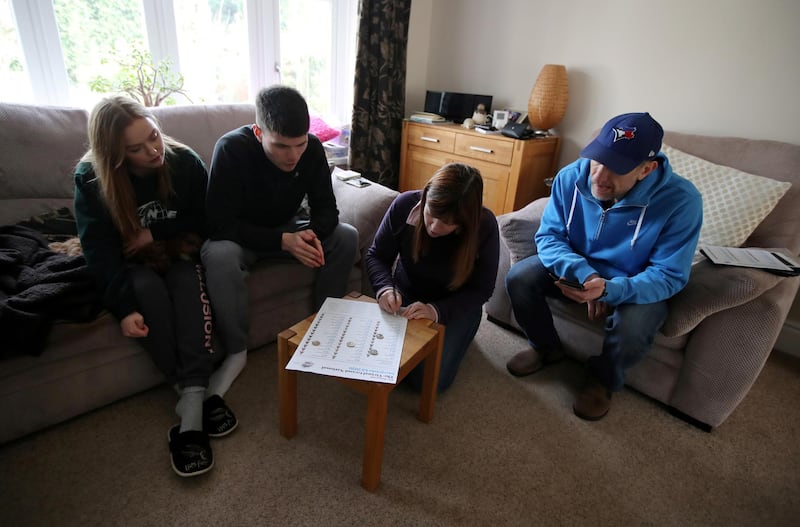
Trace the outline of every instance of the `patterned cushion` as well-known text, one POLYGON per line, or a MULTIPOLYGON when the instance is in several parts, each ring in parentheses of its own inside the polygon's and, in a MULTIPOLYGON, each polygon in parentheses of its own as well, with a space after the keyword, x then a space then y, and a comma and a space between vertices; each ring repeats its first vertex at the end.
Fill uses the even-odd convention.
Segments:
POLYGON ((742 245, 756 228, 773 209, 792 184, 747 173, 733 168, 715 164, 676 149, 665 144, 661 150, 668 158, 675 172, 692 182, 702 194, 704 221, 701 230, 699 244, 737 247, 742 245))

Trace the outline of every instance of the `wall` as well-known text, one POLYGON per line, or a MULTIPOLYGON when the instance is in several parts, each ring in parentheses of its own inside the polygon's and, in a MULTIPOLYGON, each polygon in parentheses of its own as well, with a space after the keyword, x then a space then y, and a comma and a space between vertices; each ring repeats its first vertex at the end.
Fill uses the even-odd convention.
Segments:
MULTIPOLYGON (((800 3, 793 0, 605 0, 562 0, 558 2, 529 0, 413 0, 409 35, 406 113, 422 109, 426 89, 485 93, 494 95, 494 108, 526 109, 529 93, 543 63, 566 64, 570 83, 570 102, 564 121, 556 128, 564 140, 560 162, 562 166, 575 158, 592 133, 612 115, 632 111, 649 111, 667 129, 679 132, 753 137, 800 144, 800 105, 796 102, 800 71, 796 54, 800 47, 800 32, 795 27, 800 18, 800 3)), ((800 350, 800 300, 796 301, 789 324, 796 328, 788 345, 800 350)))

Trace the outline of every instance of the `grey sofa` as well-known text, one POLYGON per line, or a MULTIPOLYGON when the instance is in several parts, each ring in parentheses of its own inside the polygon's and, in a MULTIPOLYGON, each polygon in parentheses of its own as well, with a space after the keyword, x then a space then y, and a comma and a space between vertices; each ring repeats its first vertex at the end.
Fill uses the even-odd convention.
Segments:
MULTIPOLYGON (((628 373, 627 385, 663 403, 675 414, 708 431, 722 424, 744 398, 759 374, 777 339, 800 284, 800 278, 779 277, 759 270, 730 267, 715 267, 706 260, 695 264, 688 286, 669 302, 670 314, 648 355, 628 373)), ((800 254, 800 146, 777 142, 725 137, 715 137, 666 132, 664 142, 682 151, 712 162, 778 180, 791 182, 792 186, 766 218, 747 239, 745 246, 787 249, 792 256, 800 254)), ((548 198, 541 198, 520 210, 498 217, 501 234, 501 256, 496 288, 486 307, 489 320, 518 329, 504 283, 510 265, 536 251, 533 238, 548 198)), ((552 299, 551 304, 557 328, 569 355, 581 360, 600 352, 603 332, 602 323, 588 322, 585 306, 552 299)))
MULTIPOLYGON (((117 322, 110 314, 104 313, 90 323, 56 322, 52 327, 44 352, 39 356, 15 355, 0 360, 0 444, 157 385, 163 379, 149 357, 135 341, 121 336, 117 322)), ((88 113, 82 109, 0 104, 0 225, 7 225, 63 207, 72 207, 72 168, 86 149, 88 113)), ((250 303, 253 320, 249 343, 251 349, 272 342, 278 333, 311 313, 311 297, 314 272, 300 264, 271 265, 267 273, 256 267, 249 278, 250 303)), ((155 113, 166 133, 189 145, 209 164, 214 144, 222 134, 234 128, 254 121, 254 105, 201 105, 156 108, 155 113)), ((359 229, 362 257, 396 192, 377 184, 360 189, 333 179, 341 220, 359 229)), ((359 260, 350 274, 350 290, 370 291, 359 260)))

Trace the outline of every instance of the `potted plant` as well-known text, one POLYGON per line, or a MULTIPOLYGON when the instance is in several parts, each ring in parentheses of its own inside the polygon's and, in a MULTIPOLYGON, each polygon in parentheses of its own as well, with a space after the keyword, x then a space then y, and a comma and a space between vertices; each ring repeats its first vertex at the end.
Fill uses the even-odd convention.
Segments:
POLYGON ((174 100, 169 98, 175 94, 180 94, 189 99, 187 95, 183 90, 184 80, 183 75, 172 70, 172 60, 164 59, 154 63, 150 52, 139 45, 132 48, 128 55, 123 55, 113 48, 111 59, 103 59, 103 63, 116 62, 119 68, 117 72, 109 77, 98 75, 90 83, 90 87, 93 91, 101 93, 125 93, 148 107, 158 106, 165 102, 174 104, 174 100))

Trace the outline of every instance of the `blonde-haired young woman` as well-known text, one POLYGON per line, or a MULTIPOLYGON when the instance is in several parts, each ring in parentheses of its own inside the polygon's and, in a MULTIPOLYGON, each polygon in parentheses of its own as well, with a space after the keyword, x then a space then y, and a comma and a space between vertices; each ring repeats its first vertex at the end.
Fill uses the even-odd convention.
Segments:
POLYGON ((211 346, 211 313, 198 253, 205 236, 204 202, 208 177, 204 164, 190 148, 162 134, 157 121, 149 110, 137 102, 124 97, 110 97, 99 102, 91 113, 89 123, 89 149, 74 170, 75 191, 74 202, 79 235, 85 258, 96 279, 105 307, 119 319, 122 334, 138 340, 180 395, 175 410, 181 421, 168 431, 172 468, 181 476, 193 476, 209 471, 214 463, 208 436, 225 436, 237 426, 236 418, 223 401, 221 390, 215 390, 212 374, 216 358, 211 346))

